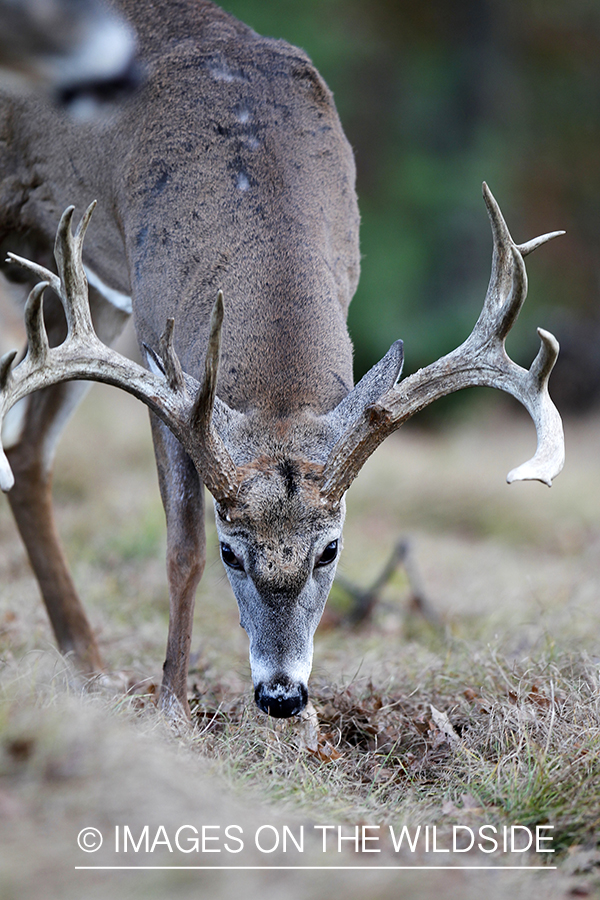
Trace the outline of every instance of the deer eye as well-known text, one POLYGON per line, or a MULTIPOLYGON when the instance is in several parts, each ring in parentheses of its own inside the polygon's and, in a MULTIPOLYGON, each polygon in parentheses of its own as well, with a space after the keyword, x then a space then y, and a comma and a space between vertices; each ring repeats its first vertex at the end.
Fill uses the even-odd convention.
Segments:
POLYGON ((227 543, 221 542, 220 545, 221 557, 225 565, 233 569, 244 571, 244 567, 242 562, 227 543))
POLYGON ((325 566, 331 564, 336 558, 338 554, 338 540, 336 539, 328 544, 316 562, 315 565, 319 567, 325 566))

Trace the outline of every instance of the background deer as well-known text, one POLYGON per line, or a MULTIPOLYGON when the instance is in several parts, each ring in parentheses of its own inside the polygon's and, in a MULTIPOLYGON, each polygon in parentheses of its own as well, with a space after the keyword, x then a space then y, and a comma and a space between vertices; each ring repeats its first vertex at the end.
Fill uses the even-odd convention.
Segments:
POLYGON ((87 118, 98 114, 106 103, 114 103, 125 93, 131 91, 140 80, 141 74, 134 65, 135 43, 133 31, 120 14, 100 0, 0 0, 0 79, 11 81, 13 91, 34 84, 55 101, 68 107, 71 114, 87 118))
POLYGON ((492 275, 483 311, 470 337, 456 350, 399 384, 403 348, 400 340, 353 389, 351 346, 344 319, 360 272, 354 162, 329 91, 304 53, 284 42, 264 39, 208 1, 155 4, 126 0, 118 6, 134 27, 147 80, 108 123, 76 123, 32 94, 5 97, 1 106, 0 211, 3 242, 35 259, 34 263, 10 254, 11 273, 17 263, 37 282, 26 307, 28 354, 18 366, 13 352, 0 362, 1 415, 20 401, 6 421, 0 474, 35 571, 60 648, 88 672, 102 668, 97 646, 67 569, 53 523, 50 490, 53 450, 62 426, 84 391, 79 379, 107 381, 131 392, 149 405, 161 494, 166 514, 170 621, 161 697, 163 708, 187 711, 187 673, 195 592, 205 564, 204 484, 213 495, 222 558, 248 635, 256 702, 275 717, 298 714, 306 704, 314 634, 330 588, 341 549, 345 491, 376 446, 411 415, 442 395, 477 383, 498 387, 516 396, 530 411, 539 435, 535 458, 510 474, 508 479, 537 478, 549 484, 563 463, 562 426, 546 387, 559 348, 553 336, 541 331, 541 350, 528 373, 507 358, 503 342, 527 294, 523 257, 553 234, 518 246, 512 240, 492 195, 484 189, 494 240, 492 275), (148 370, 108 349, 131 312, 148 370), (72 237, 72 207, 62 216, 56 243, 57 276, 48 270, 56 221, 69 202, 84 210, 93 196, 100 200, 81 253, 91 206, 72 237))

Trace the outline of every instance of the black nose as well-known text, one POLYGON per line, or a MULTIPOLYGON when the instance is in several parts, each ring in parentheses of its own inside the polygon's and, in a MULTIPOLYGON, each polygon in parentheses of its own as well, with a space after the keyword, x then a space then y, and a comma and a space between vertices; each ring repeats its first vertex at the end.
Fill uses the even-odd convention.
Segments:
POLYGON ((301 683, 294 683, 284 677, 273 679, 266 683, 260 683, 255 690, 255 701, 259 708, 266 713, 276 718, 287 718, 294 715, 298 715, 304 708, 308 700, 308 692, 306 686, 301 683))

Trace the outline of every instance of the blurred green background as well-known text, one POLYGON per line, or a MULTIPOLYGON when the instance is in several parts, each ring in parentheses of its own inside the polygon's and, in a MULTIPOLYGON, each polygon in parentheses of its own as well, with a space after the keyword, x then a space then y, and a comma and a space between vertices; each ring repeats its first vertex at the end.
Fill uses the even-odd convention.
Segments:
POLYGON ((357 378, 381 357, 396 337, 404 338, 407 373, 453 348, 466 337, 479 313, 489 278, 492 239, 481 194, 481 182, 486 179, 499 202, 514 238, 520 242, 547 231, 566 228, 568 234, 529 257, 530 295, 508 345, 514 359, 528 366, 538 349, 537 325, 553 330, 561 343, 561 356, 551 382, 553 396, 564 410, 587 410, 600 398, 600 0, 305 0, 223 0, 222 6, 263 34, 283 38, 306 49, 334 92, 342 122, 356 154, 361 215, 362 277, 349 314, 357 378))

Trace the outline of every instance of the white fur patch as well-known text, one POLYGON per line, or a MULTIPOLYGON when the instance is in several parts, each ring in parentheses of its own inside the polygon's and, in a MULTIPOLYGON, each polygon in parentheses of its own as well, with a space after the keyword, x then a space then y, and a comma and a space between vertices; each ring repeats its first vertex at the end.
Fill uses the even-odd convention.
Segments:
POLYGON ((224 60, 215 60, 209 65, 209 70, 214 80, 227 83, 242 82, 246 80, 241 73, 233 71, 224 60))
POLYGON ((164 371, 159 367, 152 353, 151 353, 146 350, 146 357, 150 371, 154 374, 162 378, 162 379, 166 379, 164 371))
MULTIPOLYGON (((277 674, 284 675, 293 683, 300 683, 306 685, 308 681, 312 667, 312 660, 313 650, 311 641, 311 646, 307 648, 307 658, 302 661, 296 661, 292 664, 283 666, 274 666, 263 658, 259 659, 253 659, 252 649, 250 652, 250 661, 253 683, 255 687, 262 683, 268 683, 277 674)), ((282 697, 285 694, 282 687, 282 697)))
POLYGON ((88 282, 95 289, 109 302, 118 309, 128 314, 132 314, 132 304, 131 297, 121 292, 106 285, 94 271, 89 266, 84 266, 85 271, 88 282))
POLYGON ((29 398, 25 397, 13 406, 5 415, 2 424, 2 444, 5 449, 9 449, 15 446, 19 441, 22 435, 29 398))
POLYGON ((14 477, 6 456, 0 448, 0 489, 4 492, 10 491, 14 485, 14 477))
POLYGON ((118 77, 127 67, 132 59, 135 48, 135 38, 133 32, 125 22, 108 15, 102 18, 101 22, 94 20, 89 23, 83 40, 71 55, 61 57, 56 63, 62 83, 77 83, 118 77))

